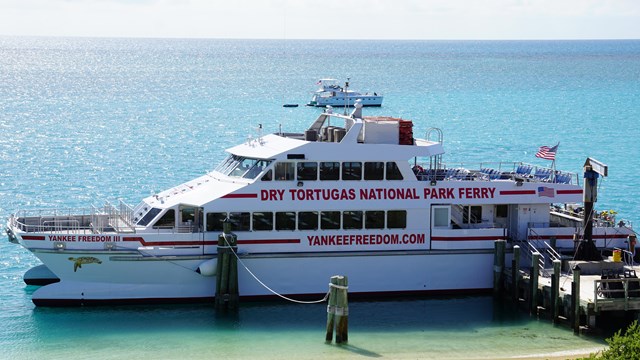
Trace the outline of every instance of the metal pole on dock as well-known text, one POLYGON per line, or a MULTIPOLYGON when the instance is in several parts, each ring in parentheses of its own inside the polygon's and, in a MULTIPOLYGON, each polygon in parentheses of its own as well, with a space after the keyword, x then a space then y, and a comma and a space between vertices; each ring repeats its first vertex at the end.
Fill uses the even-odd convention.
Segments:
POLYGON ((571 306, 572 312, 572 326, 574 330, 574 333, 578 333, 580 326, 580 281, 581 269, 577 264, 573 269, 572 295, 572 308, 571 306))
POLYGON ((505 251, 506 244, 506 240, 495 240, 494 245, 494 267, 493 288, 493 292, 494 298, 498 298, 502 293, 504 278, 505 251))
POLYGON ((517 244, 513 248, 512 272, 513 296, 514 302, 519 303, 519 288, 520 266, 520 248, 517 244))
POLYGON ((559 315, 559 288, 561 268, 561 260, 553 260, 553 273, 552 282, 551 297, 552 313, 552 317, 554 324, 557 320, 559 315))
POLYGON ((535 313, 537 314, 538 299, 538 286, 539 270, 540 270, 539 266, 541 254, 539 252, 535 252, 532 254, 531 281, 531 286, 530 291, 531 289, 530 304, 530 311, 532 314, 535 313))

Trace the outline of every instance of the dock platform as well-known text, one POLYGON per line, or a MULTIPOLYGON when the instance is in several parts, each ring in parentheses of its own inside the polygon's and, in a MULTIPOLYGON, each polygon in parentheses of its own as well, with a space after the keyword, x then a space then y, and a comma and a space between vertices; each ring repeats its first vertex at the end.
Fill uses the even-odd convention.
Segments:
POLYGON ((621 318, 627 321, 640 319, 640 279, 635 275, 640 273, 640 263, 614 261, 610 257, 602 261, 586 261, 558 260, 560 270, 557 277, 553 268, 534 267, 530 264, 514 267, 515 261, 508 267, 504 268, 504 295, 527 307, 532 314, 549 318, 554 322, 567 324, 577 332, 599 331, 602 320, 609 318, 621 318), (579 297, 574 297, 574 291, 579 297), (514 282, 514 274, 517 278, 514 282))

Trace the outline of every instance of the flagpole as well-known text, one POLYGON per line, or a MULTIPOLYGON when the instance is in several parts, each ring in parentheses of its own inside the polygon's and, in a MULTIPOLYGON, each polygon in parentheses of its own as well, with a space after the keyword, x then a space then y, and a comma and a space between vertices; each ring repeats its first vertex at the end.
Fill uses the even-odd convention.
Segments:
POLYGON ((554 182, 555 182, 556 174, 556 167, 555 167, 557 155, 559 147, 559 142, 558 142, 555 147, 555 154, 552 163, 552 171, 553 175, 551 180, 554 182))

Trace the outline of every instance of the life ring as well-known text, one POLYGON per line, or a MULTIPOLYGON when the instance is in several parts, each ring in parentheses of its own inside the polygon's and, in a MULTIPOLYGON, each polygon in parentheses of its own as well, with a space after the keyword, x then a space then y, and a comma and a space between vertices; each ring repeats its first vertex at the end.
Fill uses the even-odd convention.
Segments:
POLYGON ((419 165, 414 165, 412 169, 414 173, 416 175, 424 173, 424 169, 419 165))

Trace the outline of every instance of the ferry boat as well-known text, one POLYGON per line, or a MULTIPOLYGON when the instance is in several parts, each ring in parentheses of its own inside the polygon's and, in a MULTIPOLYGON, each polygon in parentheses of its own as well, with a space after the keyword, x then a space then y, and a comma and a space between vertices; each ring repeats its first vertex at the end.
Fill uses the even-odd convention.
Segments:
POLYGON ((320 79, 316 84, 320 86, 314 93, 312 99, 306 106, 324 107, 328 106, 337 107, 354 107, 356 100, 361 100, 361 104, 364 106, 375 106, 380 107, 382 104, 383 96, 376 93, 362 93, 349 89, 349 81, 346 82, 344 87, 340 86, 337 79, 325 79, 320 79))
MULTIPOLYGON (((475 293, 492 289, 494 240, 506 239, 508 249, 515 245, 543 248, 553 243, 558 252, 574 252, 575 240, 583 235, 582 213, 568 204, 581 203, 583 194, 577 174, 520 163, 479 164, 475 167, 454 166, 443 163, 442 131, 432 128, 423 139, 413 137, 413 121, 389 117, 368 117, 362 115, 362 105, 359 101, 350 115, 341 115, 326 109, 305 132, 262 134, 227 150, 229 156, 208 174, 145 198, 134 208, 123 203, 76 211, 19 211, 9 217, 6 230, 10 240, 30 250, 43 263, 24 274, 26 283, 45 284, 32 293, 32 301, 39 306, 210 301, 215 297, 217 241, 226 219, 237 239, 239 297, 257 299, 275 297, 271 291, 294 298, 319 298, 326 292, 328 279, 333 275, 348 275, 350 296, 371 297, 444 293, 475 293)), ((598 249, 628 248, 629 225, 602 219, 593 223, 593 238, 598 249)))

